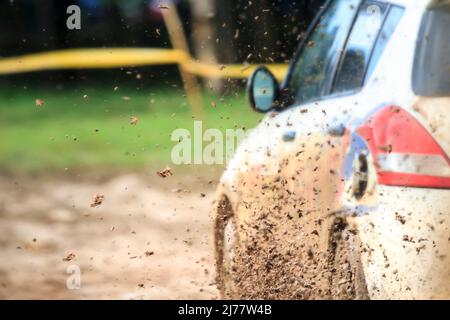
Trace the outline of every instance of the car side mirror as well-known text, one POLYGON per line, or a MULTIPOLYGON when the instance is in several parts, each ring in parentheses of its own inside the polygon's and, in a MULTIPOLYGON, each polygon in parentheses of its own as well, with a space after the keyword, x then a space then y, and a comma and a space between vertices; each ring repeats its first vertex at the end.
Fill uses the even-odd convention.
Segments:
POLYGON ((249 78, 248 82, 247 91, 250 105, 255 111, 263 113, 270 111, 274 106, 275 103, 278 98, 279 90, 278 82, 270 71, 264 66, 261 66, 256 69, 249 78))

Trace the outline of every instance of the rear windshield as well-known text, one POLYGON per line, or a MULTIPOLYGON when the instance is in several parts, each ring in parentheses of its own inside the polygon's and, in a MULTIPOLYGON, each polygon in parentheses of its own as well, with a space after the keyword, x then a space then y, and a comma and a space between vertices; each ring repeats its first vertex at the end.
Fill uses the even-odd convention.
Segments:
POLYGON ((417 95, 426 96, 450 96, 450 5, 442 5, 433 8, 427 11, 423 18, 416 49, 415 56, 413 78, 413 90, 417 95))

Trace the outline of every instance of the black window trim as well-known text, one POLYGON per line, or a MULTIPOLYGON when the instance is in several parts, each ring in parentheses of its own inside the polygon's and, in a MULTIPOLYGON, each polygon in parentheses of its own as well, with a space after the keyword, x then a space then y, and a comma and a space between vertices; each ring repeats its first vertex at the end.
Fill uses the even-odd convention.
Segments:
MULTIPOLYGON (((341 96, 341 93, 335 94, 331 94, 338 65, 342 58, 343 50, 346 46, 349 37, 357 18, 361 6, 364 0, 359 0, 347 34, 342 47, 338 58, 333 67, 333 72, 331 84, 326 89, 326 94, 320 96, 308 101, 298 104, 293 101, 289 101, 290 95, 286 86, 292 78, 292 73, 295 65, 307 44, 307 41, 317 26, 325 12, 329 9, 333 1, 341 1, 339 0, 327 0, 308 28, 305 35, 301 41, 295 54, 289 65, 288 72, 281 86, 281 91, 283 92, 281 104, 282 105, 288 108, 294 106, 304 105, 332 98, 341 96)), ((348 95, 346 91, 344 95, 348 95)))
MULTIPOLYGON (((420 21, 419 30, 416 39, 415 47, 414 49, 413 66, 416 66, 418 64, 417 60, 420 46, 422 38, 421 37, 425 38, 424 31, 424 23, 430 13, 435 10, 438 10, 444 6, 444 11, 447 5, 450 9, 450 4, 448 1, 444 1, 441 3, 434 3, 428 5, 426 9, 422 14, 420 21)), ((411 71, 410 78, 410 86, 411 90, 415 95, 420 96, 435 98, 445 96, 449 94, 436 93, 436 91, 432 94, 431 94, 422 88, 418 89, 417 79, 419 72, 418 67, 413 67, 411 71)))
MULTIPOLYGON (((355 13, 353 17, 346 36, 341 48, 340 52, 337 58, 332 67, 331 78, 331 82, 330 80, 327 84, 328 88, 327 87, 325 91, 326 93, 320 97, 326 97, 331 95, 333 90, 334 83, 338 69, 344 56, 344 52, 355 24, 357 20, 359 13, 359 11, 361 7, 365 0, 359 0, 359 2, 355 11, 355 13)), ((337 1, 341 1, 339 0, 334 0, 337 1)))
POLYGON ((296 51, 289 64, 288 72, 282 84, 282 89, 286 89, 286 86, 289 82, 291 80, 294 67, 305 47, 306 47, 307 41, 325 13, 329 8, 333 0, 326 0, 325 4, 322 7, 312 21, 308 27, 305 34, 299 44, 296 51))
MULTIPOLYGON (((326 91, 327 93, 321 96, 305 102, 298 104, 293 101, 288 101, 289 91, 282 99, 285 101, 281 101, 283 106, 287 101, 286 108, 309 104, 326 100, 344 97, 354 95, 360 93, 365 87, 368 68, 366 68, 363 80, 363 82, 360 87, 356 89, 333 93, 338 70, 341 65, 350 35, 356 22, 360 9, 364 2, 364 0, 359 0, 358 7, 355 11, 351 25, 348 32, 338 59, 333 68, 333 79, 330 86, 326 91)), ((320 22, 321 18, 328 9, 333 1, 340 1, 338 0, 327 0, 326 2, 311 23, 299 45, 295 54, 289 64, 288 72, 281 86, 281 91, 286 93, 287 85, 292 77, 294 66, 307 44, 307 40, 320 22)), ((394 5, 388 2, 375 0, 373 1, 388 6, 384 14, 382 23, 371 51, 369 58, 369 64, 372 59, 375 48, 390 12, 392 7, 405 8, 398 5, 394 5)))
MULTIPOLYGON (((362 89, 365 85, 367 80, 367 74, 369 70, 370 63, 372 62, 374 52, 376 48, 381 36, 387 20, 390 15, 392 8, 397 7, 397 8, 401 8, 402 7, 396 5, 390 4, 388 4, 388 7, 386 11, 379 31, 371 51, 368 64, 366 69, 364 73, 363 82, 361 83, 361 87, 362 89)), ((390 39, 389 37, 388 41, 389 43, 390 39)), ((396 26, 397 28, 398 23, 398 21, 396 26)))
MULTIPOLYGON (((364 88, 369 65, 372 60, 374 51, 386 22, 388 16, 392 7, 392 4, 384 2, 373 0, 363 0, 360 4, 357 16, 359 15, 359 11, 361 7, 365 1, 371 1, 378 4, 382 5, 386 5, 386 9, 382 18, 382 23, 381 21, 380 29, 377 34, 372 46, 369 56, 368 63, 364 71, 364 76, 363 74, 362 82, 360 83, 358 88, 347 90, 340 92, 342 94, 350 93, 353 94, 359 93, 364 88)), ((344 44, 340 59, 338 65, 337 69, 333 76, 332 86, 330 92, 331 96, 336 86, 337 76, 341 70, 347 47, 354 26, 356 22, 356 18, 349 33, 344 44)))

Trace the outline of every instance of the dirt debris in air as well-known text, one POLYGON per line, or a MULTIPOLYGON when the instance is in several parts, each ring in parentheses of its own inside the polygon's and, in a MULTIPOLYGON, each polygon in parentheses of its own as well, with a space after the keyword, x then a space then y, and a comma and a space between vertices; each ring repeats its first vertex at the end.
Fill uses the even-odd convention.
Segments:
POLYGON ((74 259, 76 256, 74 253, 69 253, 67 256, 62 259, 64 262, 68 262, 74 259))
POLYGON ((168 166, 167 166, 162 170, 157 172, 157 175, 163 178, 165 178, 173 175, 172 169, 168 166))
POLYGON ((199 180, 197 176, 178 176, 176 180, 161 179, 150 171, 92 179, 91 174, 75 180, 63 177, 17 178, 13 181, 9 178, 0 176, 0 282, 0 299, 214 299, 219 297, 214 282, 214 269, 211 208, 215 184, 206 190, 208 176, 199 180), (81 270, 81 289, 68 291, 66 285, 69 275, 67 269, 73 262, 81 270), (108 199, 97 208, 95 214, 89 214, 87 199, 100 191, 108 199), (175 194, 169 191, 174 188, 185 189, 188 184, 191 191, 175 194), (199 192, 205 192, 205 198, 199 198, 199 192), (1 203, 11 204, 2 208, 1 203), (210 274, 205 274, 204 269, 210 270, 210 274), (189 227, 190 233, 184 232, 189 227), (138 284, 145 285, 141 289, 138 284))
POLYGON ((36 99, 35 102, 36 107, 41 107, 45 104, 44 100, 40 99, 36 99))
POLYGON ((139 120, 137 116, 131 116, 130 119, 130 124, 133 125, 137 125, 137 124, 139 120))
POLYGON ((96 193, 93 197, 92 201, 90 205, 91 208, 92 206, 92 208, 100 206, 103 202, 104 198, 104 195, 97 194, 96 193))
MULTIPOLYGON (((352 246, 356 250, 348 250, 348 239, 358 242, 358 235, 352 230, 353 226, 347 225, 338 220, 339 215, 333 205, 340 181, 338 176, 333 171, 327 157, 318 157, 314 140, 311 146, 304 146, 305 151, 294 158, 287 157, 280 159, 279 176, 242 176, 234 187, 242 192, 238 206, 228 209, 219 202, 218 209, 219 215, 229 215, 228 211, 232 210, 234 215, 239 217, 239 223, 235 227, 239 232, 231 259, 222 264, 219 259, 217 282, 220 290, 225 287, 229 289, 226 297, 234 299, 353 299, 367 295, 360 285, 359 273, 352 271, 359 265, 347 263, 348 267, 337 267, 345 264, 349 257, 359 252, 359 245, 352 246), (306 181, 319 181, 320 188, 305 192, 309 185, 297 182, 299 175, 306 181), (296 173, 296 168, 305 167, 305 163, 309 164, 302 174, 296 173), (322 170, 312 170, 317 167, 322 170)), ((334 148, 329 147, 330 156, 337 152, 334 148)), ((224 239, 216 232, 216 239, 224 239)))
POLYGON ((405 217, 401 215, 397 212, 395 212, 395 216, 396 220, 400 222, 401 224, 405 224, 406 222, 406 221, 405 217))

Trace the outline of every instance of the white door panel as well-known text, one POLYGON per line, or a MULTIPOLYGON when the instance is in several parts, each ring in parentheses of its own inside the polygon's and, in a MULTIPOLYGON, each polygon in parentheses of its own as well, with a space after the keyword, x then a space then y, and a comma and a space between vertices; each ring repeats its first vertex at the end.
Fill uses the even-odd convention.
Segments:
POLYGON ((362 254, 366 279, 371 298, 380 299, 392 298, 397 299, 448 299, 450 295, 450 190, 377 186, 378 202, 376 207, 368 210, 360 216, 352 219, 359 225, 359 233, 362 243, 362 254))

